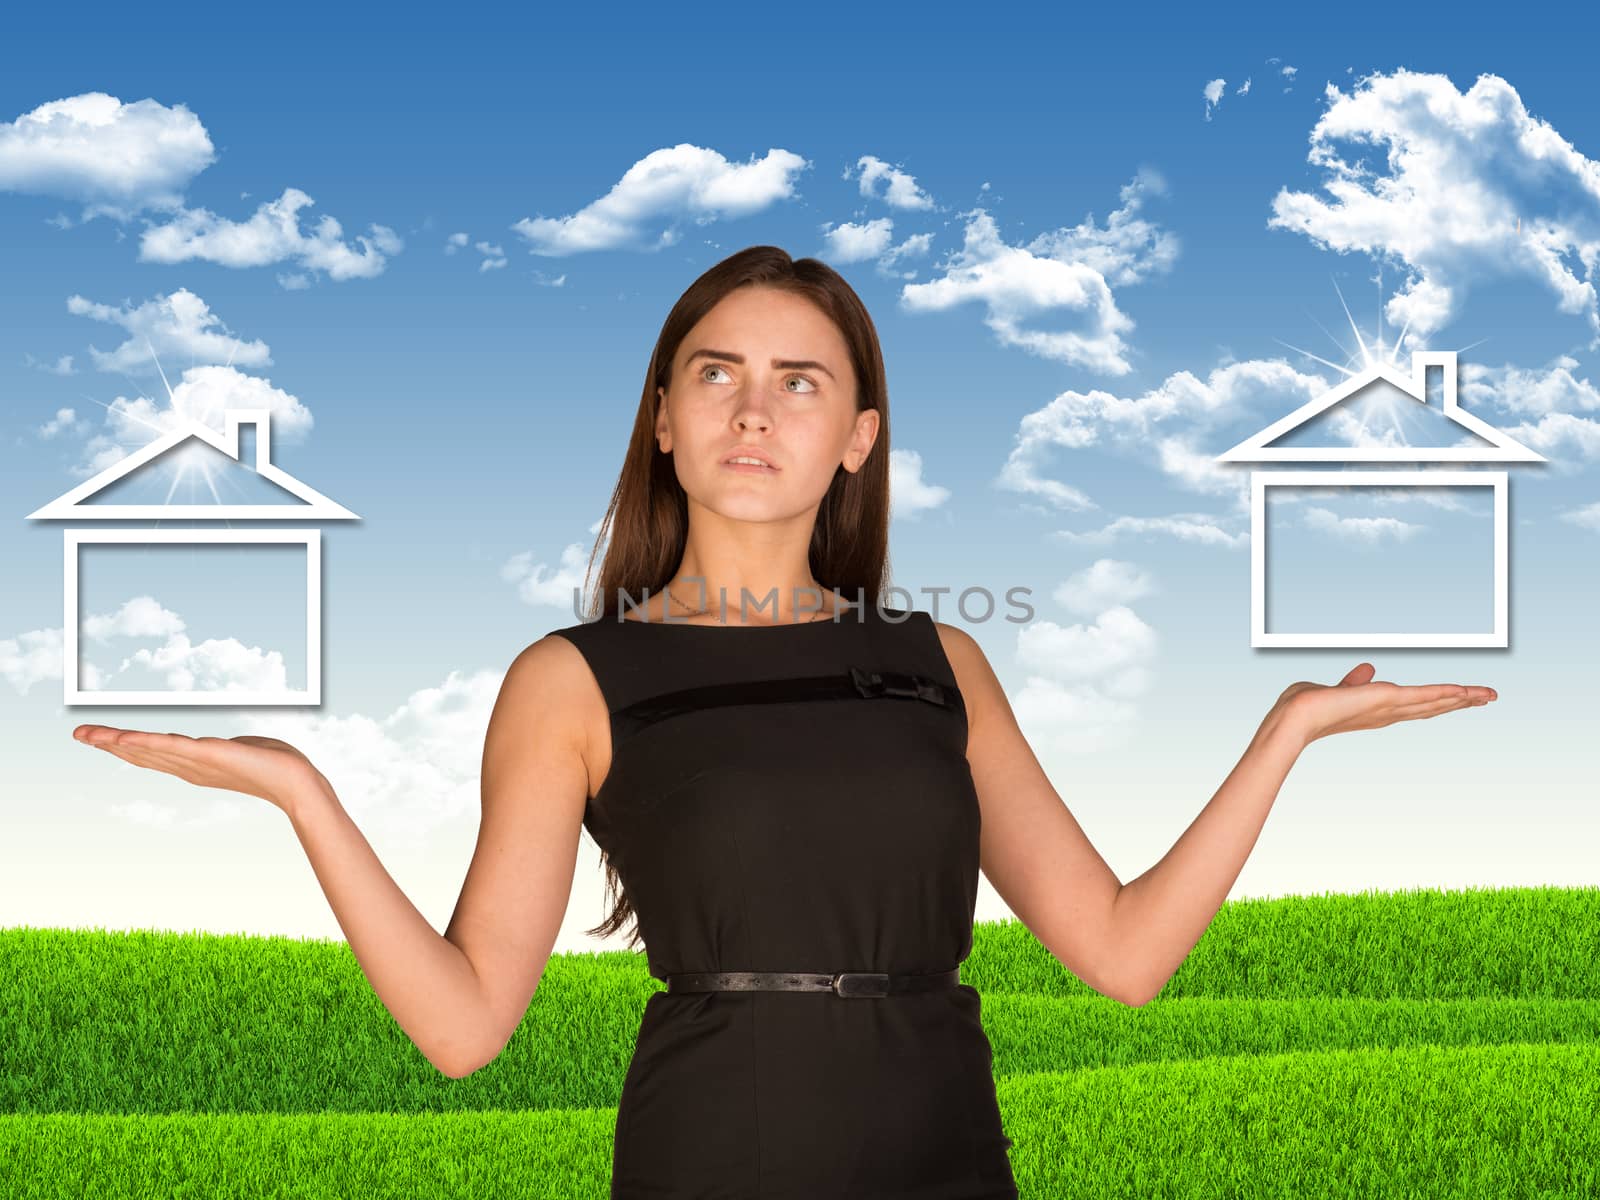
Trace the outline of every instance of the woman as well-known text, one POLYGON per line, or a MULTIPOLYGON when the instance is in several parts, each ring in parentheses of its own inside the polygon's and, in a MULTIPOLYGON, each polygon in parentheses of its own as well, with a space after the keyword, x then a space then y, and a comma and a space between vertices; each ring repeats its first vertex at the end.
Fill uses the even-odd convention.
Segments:
POLYGON ((1138 1006, 1159 992, 1223 903, 1298 752, 1316 738, 1487 703, 1492 688, 1379 683, 1363 662, 1334 687, 1295 682, 1275 702, 1233 773, 1171 851, 1139 879, 1123 886, 1084 835, 1035 759, 977 642, 958 628, 879 603, 887 561, 889 410, 876 330, 852 288, 825 264, 758 245, 714 265, 676 302, 659 338, 606 524, 609 539, 592 616, 527 646, 508 669, 486 736, 481 836, 449 929, 440 937, 398 889, 316 768, 286 742, 253 736, 218 740, 81 725, 79 739, 193 783, 254 794, 289 816, 365 974, 400 1025, 441 1072, 461 1078, 493 1059, 523 1019, 565 913, 581 827, 602 847, 616 906, 596 932, 610 934, 632 913, 653 974, 669 985, 648 1000, 618 1109, 612 1195, 1016 1197, 977 994, 957 973, 970 948, 978 869, 1061 964, 1104 994, 1138 1006))

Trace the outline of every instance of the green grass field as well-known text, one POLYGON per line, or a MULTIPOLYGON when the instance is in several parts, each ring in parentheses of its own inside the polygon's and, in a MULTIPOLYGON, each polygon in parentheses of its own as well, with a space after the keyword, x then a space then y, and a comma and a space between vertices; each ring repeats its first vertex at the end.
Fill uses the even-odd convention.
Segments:
MULTIPOLYGON (((1228 903, 1157 1000, 1134 1010, 1084 988, 1016 922, 980 925, 962 979, 979 989, 1015 1171, 1024 1197, 1597 1197, 1600 1186, 1600 888, 1542 888, 1305 897, 1228 903)), ((615 1107, 651 979, 640 955, 624 951, 553 958, 520 1028, 495 1062, 461 1081, 438 1074, 390 1018, 342 941, 14 928, 0 931, 0 1197, 606 1197, 615 1107)))

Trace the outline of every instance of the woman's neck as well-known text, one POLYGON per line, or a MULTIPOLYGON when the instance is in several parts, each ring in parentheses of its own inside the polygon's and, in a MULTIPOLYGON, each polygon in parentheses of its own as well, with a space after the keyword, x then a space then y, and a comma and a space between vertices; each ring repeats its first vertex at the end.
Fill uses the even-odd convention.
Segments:
POLYGON ((672 619, 708 614, 724 624, 787 623, 816 619, 847 607, 834 589, 829 589, 816 582, 785 587, 772 586, 759 591, 746 585, 736 589, 728 585, 708 586, 702 578, 689 574, 680 574, 668 583, 661 595, 659 607, 653 597, 651 604, 672 619))

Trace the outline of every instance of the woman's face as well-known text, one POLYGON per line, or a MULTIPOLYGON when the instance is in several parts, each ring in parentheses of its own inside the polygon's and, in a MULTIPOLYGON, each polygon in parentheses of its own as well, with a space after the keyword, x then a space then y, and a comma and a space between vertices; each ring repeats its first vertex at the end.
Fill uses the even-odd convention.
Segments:
POLYGON ((729 293, 688 332, 674 358, 670 388, 661 390, 655 433, 662 451, 672 453, 679 484, 699 503, 730 519, 772 520, 801 514, 819 504, 841 463, 852 472, 859 469, 875 439, 879 422, 876 410, 856 413, 856 384, 846 344, 832 321, 805 299, 780 290, 749 285, 729 293), (776 468, 765 470, 725 464, 740 447, 757 447, 776 468))

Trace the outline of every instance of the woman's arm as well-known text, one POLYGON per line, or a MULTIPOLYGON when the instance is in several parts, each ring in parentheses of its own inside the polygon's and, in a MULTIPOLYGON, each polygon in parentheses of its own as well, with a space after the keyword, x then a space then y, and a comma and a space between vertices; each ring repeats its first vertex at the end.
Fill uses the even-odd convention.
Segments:
POLYGON ((1156 995, 1201 937, 1220 908, 1257 839, 1284 779, 1303 748, 1320 736, 1423 717, 1496 699, 1493 688, 1442 684, 1407 687, 1371 680, 1371 663, 1359 664, 1335 687, 1296 682, 1280 696, 1220 789, 1163 859, 1131 883, 1122 884, 1088 838, 1038 762, 1020 728, 1002 686, 975 640, 958 627, 935 623, 968 708, 967 756, 981 807, 981 869, 1001 898, 1053 956, 1094 990, 1130 1005, 1141 1005, 1156 995))
POLYGON ((1333 733, 1379 728, 1401 721, 1427 718, 1458 709, 1484 705, 1499 697, 1492 687, 1443 684, 1407 686, 1373 680, 1373 664, 1362 662, 1332 687, 1299 681, 1286 689, 1261 723, 1243 755, 1208 804, 1164 857, 1144 874, 1120 887, 1112 906, 1110 939, 1124 965, 1126 991, 1139 1006, 1155 996, 1197 943, 1223 903, 1255 843, 1288 772, 1305 746, 1333 733))
POLYGON ((1255 844, 1284 781, 1306 743, 1300 726, 1290 721, 1287 714, 1274 707, 1261 724, 1242 756, 1209 802, 1164 857, 1142 875, 1122 885, 1112 901, 1109 939, 1115 959, 1122 964, 1126 1002, 1139 1007, 1155 996, 1195 946, 1219 910, 1255 844))
POLYGON ((330 787, 313 781, 293 796, 285 810, 362 971, 390 1013, 423 1054, 444 1074, 458 1078, 474 1069, 482 1032, 490 1026, 482 985, 464 951, 437 932, 402 891, 330 787))
POLYGON ((428 1059, 445 1075, 461 1078, 493 1060, 521 1023, 545 967, 570 898, 588 786, 583 731, 603 699, 579 651, 564 638, 546 637, 523 651, 508 669, 488 725, 481 774, 482 813, 477 844, 452 918, 443 936, 434 929, 394 882, 324 779, 300 791, 289 808, 291 821, 359 965, 391 1015, 428 1059))
POLYGON ((452 921, 443 936, 434 930, 391 877, 320 771, 290 744, 267 737, 215 738, 87 725, 73 731, 80 742, 110 751, 127 762, 168 772, 192 784, 242 792, 268 800, 287 815, 355 956, 384 1005, 423 1054, 444 1074, 461 1078, 496 1056, 522 1020, 548 959, 569 900, 589 785, 585 733, 605 711, 605 702, 583 656, 568 640, 549 635, 525 649, 507 670, 487 731, 482 768, 482 814, 477 845, 452 921))

